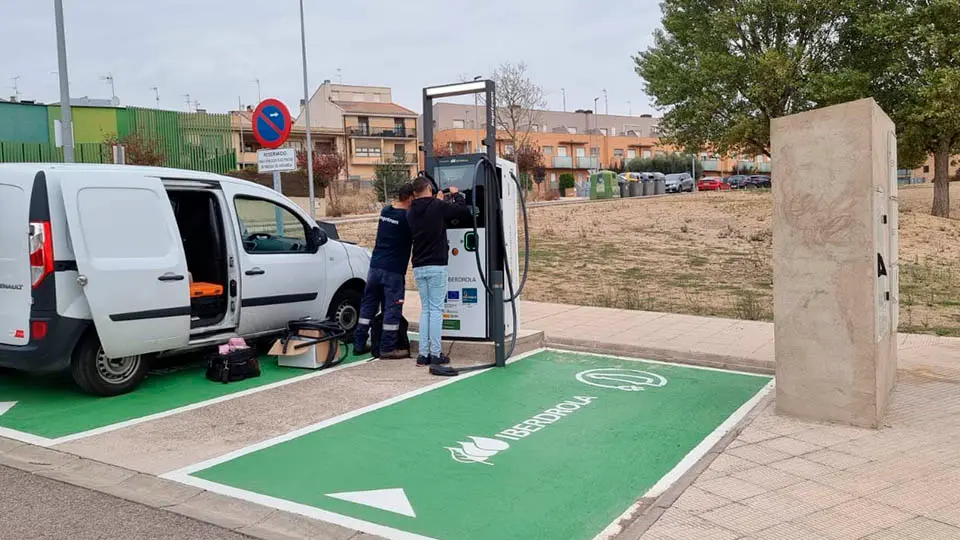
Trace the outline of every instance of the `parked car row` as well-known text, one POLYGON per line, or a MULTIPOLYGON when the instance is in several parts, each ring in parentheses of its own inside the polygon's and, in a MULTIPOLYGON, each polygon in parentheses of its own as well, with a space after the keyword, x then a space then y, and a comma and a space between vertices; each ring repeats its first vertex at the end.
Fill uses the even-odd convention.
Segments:
MULTIPOLYGON (((764 175, 735 175, 727 178, 716 176, 704 177, 696 181, 696 190, 701 191, 716 191, 738 189, 771 188, 771 177, 764 175)), ((627 172, 619 174, 617 178, 620 183, 635 181, 641 182, 658 178, 665 179, 666 193, 672 193, 693 192, 695 183, 693 177, 688 173, 680 173, 664 175, 660 173, 645 173, 627 172)))
POLYGON ((734 175, 724 180, 728 185, 730 189, 771 188, 771 177, 764 175, 734 175))

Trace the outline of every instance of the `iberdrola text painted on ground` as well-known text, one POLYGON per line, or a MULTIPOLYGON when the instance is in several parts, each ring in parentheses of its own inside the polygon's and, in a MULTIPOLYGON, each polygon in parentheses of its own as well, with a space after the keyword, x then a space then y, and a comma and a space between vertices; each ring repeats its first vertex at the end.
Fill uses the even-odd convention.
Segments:
POLYGON ((458 442, 459 447, 446 447, 455 461, 462 463, 481 463, 494 465, 487 460, 500 452, 510 448, 510 444, 499 439, 515 441, 525 438, 575 412, 597 399, 593 396, 575 396, 570 399, 562 402, 536 415, 494 435, 498 439, 483 437, 469 436, 470 441, 466 442, 462 441, 458 442))

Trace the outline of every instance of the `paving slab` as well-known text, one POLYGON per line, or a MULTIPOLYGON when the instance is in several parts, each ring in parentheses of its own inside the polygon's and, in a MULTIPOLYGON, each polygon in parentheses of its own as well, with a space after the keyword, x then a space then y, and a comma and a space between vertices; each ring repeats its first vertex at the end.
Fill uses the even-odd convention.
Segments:
POLYGON ((214 493, 203 492, 177 505, 168 507, 168 511, 219 526, 228 529, 234 530, 252 526, 276 511, 260 505, 214 493))
POLYGON ((141 473, 134 473, 132 476, 119 483, 102 487, 100 491, 123 499, 153 507, 162 508, 180 504, 202 492, 200 489, 141 473))

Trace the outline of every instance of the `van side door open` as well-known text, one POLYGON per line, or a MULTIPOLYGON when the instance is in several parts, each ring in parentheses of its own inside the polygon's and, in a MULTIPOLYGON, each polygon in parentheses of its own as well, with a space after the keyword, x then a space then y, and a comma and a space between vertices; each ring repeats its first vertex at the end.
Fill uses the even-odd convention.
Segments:
POLYGON ((110 359, 185 347, 189 340, 191 310, 186 259, 169 198, 160 179, 119 171, 73 172, 61 184, 68 226, 79 273, 78 281, 83 287, 104 352, 110 359))

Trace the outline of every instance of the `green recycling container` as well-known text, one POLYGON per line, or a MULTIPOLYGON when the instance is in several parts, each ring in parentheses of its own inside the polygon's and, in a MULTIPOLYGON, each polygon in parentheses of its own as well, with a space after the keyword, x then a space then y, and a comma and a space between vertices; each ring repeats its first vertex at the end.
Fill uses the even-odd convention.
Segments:
POLYGON ((590 188, 589 195, 591 200, 612 199, 617 188, 616 172, 611 171, 600 171, 590 175, 590 188))

